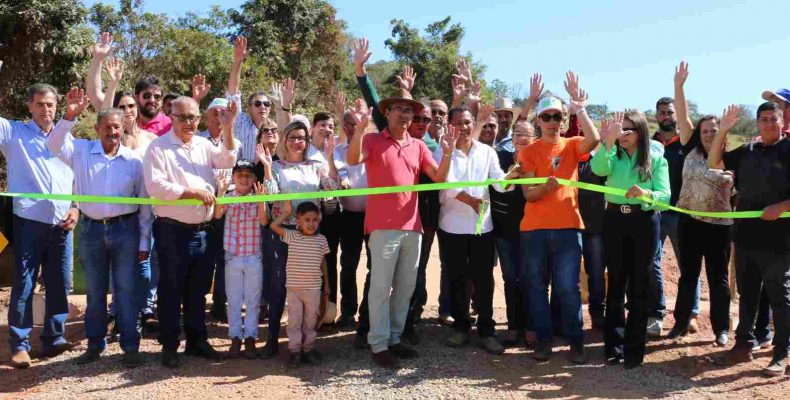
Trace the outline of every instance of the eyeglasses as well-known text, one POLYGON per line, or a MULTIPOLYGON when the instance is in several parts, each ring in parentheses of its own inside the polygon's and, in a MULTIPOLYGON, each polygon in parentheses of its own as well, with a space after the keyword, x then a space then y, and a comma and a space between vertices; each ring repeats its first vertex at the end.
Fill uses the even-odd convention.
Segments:
POLYGON ((497 127, 497 125, 493 124, 486 124, 481 127, 484 129, 496 129, 497 127))
POLYGON ((637 131, 637 129, 635 128, 622 128, 623 131, 625 135, 628 135, 632 133, 636 133, 637 131))
POLYGON ((117 109, 118 108, 122 110, 133 109, 137 106, 133 103, 126 105, 118 105, 117 109))
POLYGON ((192 124, 200 121, 201 117, 202 116, 196 115, 188 115, 171 114, 174 118, 175 116, 178 121, 185 123, 192 124))
POLYGON ((518 134, 514 133, 512 137, 513 137, 514 140, 524 140, 533 138, 537 138, 537 135, 535 134, 518 134))
POLYGON ((262 128, 261 127, 260 132, 262 135, 270 135, 272 136, 278 133, 278 128, 262 128))
POLYGON ((561 122, 563 119, 563 115, 560 113, 557 113, 553 114, 542 114, 540 115, 540 119, 544 122, 551 122, 552 120, 556 122, 561 122))
POLYGON ((431 112, 432 116, 436 116, 438 115, 443 117, 444 116, 448 113, 447 112, 443 110, 439 109, 432 109, 431 112))
POLYGON ((162 97, 162 95, 160 94, 156 94, 148 92, 144 93, 143 94, 143 99, 145 100, 149 100, 153 97, 155 101, 159 101, 162 97))
POLYGON ((297 143, 301 142, 302 143, 306 142, 306 136, 290 136, 286 138, 287 141, 291 143, 297 143))
POLYGON ((267 100, 263 101, 259 100, 255 100, 252 104, 256 107, 261 107, 262 105, 268 108, 271 104, 271 102, 267 100))
POLYGON ((432 120, 432 118, 428 117, 415 117, 413 120, 413 122, 418 123, 423 123, 427 124, 431 122, 432 120))

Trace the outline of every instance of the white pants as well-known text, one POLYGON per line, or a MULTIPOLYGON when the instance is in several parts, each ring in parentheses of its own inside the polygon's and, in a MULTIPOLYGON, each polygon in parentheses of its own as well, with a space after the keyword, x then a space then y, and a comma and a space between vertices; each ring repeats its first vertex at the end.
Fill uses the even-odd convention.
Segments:
POLYGON ((242 257, 226 254, 225 273, 225 281, 227 301, 227 310, 229 326, 229 338, 258 338, 258 328, 259 306, 262 288, 262 258, 260 254, 242 257), (242 319, 242 304, 246 310, 244 323, 242 319))

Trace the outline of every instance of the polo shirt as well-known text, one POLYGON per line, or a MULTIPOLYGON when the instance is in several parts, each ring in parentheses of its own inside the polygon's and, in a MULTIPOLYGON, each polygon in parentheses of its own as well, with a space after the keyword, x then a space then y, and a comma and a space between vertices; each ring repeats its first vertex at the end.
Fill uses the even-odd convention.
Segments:
MULTIPOLYGON (((406 133, 405 137, 406 143, 402 145, 390 135, 388 129, 384 129, 381 133, 370 133, 363 138, 362 147, 364 155, 369 187, 380 187, 410 185, 415 185, 419 183, 420 172, 435 165, 430 151, 424 142, 413 138, 406 133)), ((365 218, 365 232, 370 233, 376 230, 400 230, 422 232, 422 226, 418 211, 418 197, 417 192, 400 192, 387 194, 372 195, 368 197, 367 211, 365 218)))
POLYGON ((172 120, 167 116, 163 113, 159 112, 154 118, 147 122, 143 122, 141 118, 138 121, 138 125, 141 129, 149 131, 154 133, 158 136, 162 136, 172 129, 172 120))

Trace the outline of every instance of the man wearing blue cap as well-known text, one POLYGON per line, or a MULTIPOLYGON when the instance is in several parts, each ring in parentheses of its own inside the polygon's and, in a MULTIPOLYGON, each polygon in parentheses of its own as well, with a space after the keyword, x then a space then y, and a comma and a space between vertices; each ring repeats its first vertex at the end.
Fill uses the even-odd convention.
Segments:
POLYGON ((776 91, 777 92, 767 91, 762 92, 762 98, 767 101, 771 101, 777 103, 783 111, 783 128, 782 132, 786 135, 790 135, 790 89, 783 88, 776 91))

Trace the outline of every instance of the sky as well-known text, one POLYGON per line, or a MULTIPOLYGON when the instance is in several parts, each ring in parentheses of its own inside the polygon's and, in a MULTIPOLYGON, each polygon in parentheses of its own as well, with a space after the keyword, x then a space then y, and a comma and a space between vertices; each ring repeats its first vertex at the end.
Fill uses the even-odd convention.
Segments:
MULTIPOLYGON (((373 55, 371 61, 393 59, 383 42, 391 36, 391 19, 401 19, 422 30, 429 24, 449 16, 466 29, 460 50, 488 67, 483 77, 489 82, 497 78, 511 84, 521 83, 526 97, 531 74, 541 72, 547 90, 566 96, 563 86, 564 73, 569 69, 579 74, 581 87, 588 91, 591 103, 608 105, 611 109, 638 108, 643 110, 652 109, 658 97, 673 96, 674 67, 683 59, 690 64, 690 74, 686 86, 687 98, 697 104, 702 113, 719 113, 730 103, 760 105, 762 91, 790 87, 790 29, 786 29, 782 16, 790 16, 790 0, 758 0, 746 1, 700 0, 631 1, 611 0, 546 2, 497 0, 474 1, 418 0, 400 0, 390 3, 374 1, 330 0, 352 36, 369 38, 373 55)), ((176 17, 187 11, 206 11, 211 4, 221 4, 223 8, 239 7, 243 0, 190 0, 187 7, 183 2, 145 1, 144 10, 176 17)), ((83 0, 88 6, 98 1, 117 5, 118 1, 100 0, 83 0)))

